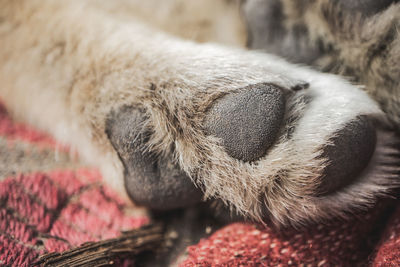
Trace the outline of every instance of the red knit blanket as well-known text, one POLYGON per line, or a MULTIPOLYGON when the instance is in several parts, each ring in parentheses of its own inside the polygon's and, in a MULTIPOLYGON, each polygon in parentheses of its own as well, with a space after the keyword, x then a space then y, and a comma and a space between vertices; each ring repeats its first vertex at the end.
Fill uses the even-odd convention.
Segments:
MULTIPOLYGON (((121 230, 127 230, 146 224, 149 220, 141 210, 125 203, 113 192, 101 184, 99 171, 81 165, 65 146, 59 145, 51 138, 29 126, 12 121, 4 108, 0 107, 0 265, 29 266, 42 254, 49 252, 60 252, 77 246, 88 241, 96 241, 118 236, 121 230)), ((392 210, 387 204, 382 204, 348 222, 339 221, 302 230, 283 230, 279 231, 256 225, 240 223, 231 224, 217 231, 209 237, 188 248, 188 255, 182 266, 234 266, 238 265, 253 266, 297 266, 301 264, 312 266, 350 266, 359 265, 386 266, 400 266, 400 205, 392 210)))

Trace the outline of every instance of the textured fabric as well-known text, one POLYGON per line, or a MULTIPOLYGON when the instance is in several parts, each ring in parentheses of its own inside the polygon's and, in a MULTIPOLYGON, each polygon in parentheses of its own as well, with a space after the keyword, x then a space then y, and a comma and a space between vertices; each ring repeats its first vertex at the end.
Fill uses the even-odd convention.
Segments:
POLYGON ((124 210, 126 205, 120 203, 116 196, 111 194, 96 182, 98 175, 96 171, 84 169, 73 171, 58 171, 20 175, 8 178, 0 183, 0 261, 4 264, 12 264, 18 266, 27 266, 41 254, 45 252, 60 252, 89 241, 96 241, 109 238, 116 237, 120 234, 120 230, 127 230, 138 227, 147 222, 147 218, 143 216, 128 216, 124 210))
POLYGON ((241 265, 252 266, 298 266, 302 264, 313 266, 347 266, 366 265, 369 254, 372 250, 369 236, 375 221, 369 217, 364 221, 360 221, 349 223, 338 223, 327 226, 318 226, 305 231, 288 230, 279 232, 270 228, 257 227, 249 224, 232 224, 218 231, 209 238, 194 246, 188 247, 189 259, 181 265, 186 266, 237 266, 241 265))
POLYGON ((148 219, 141 210, 129 207, 114 192, 100 184, 101 177, 97 170, 83 167, 70 154, 67 147, 59 145, 50 137, 25 125, 12 122, 4 109, 0 106, 0 155, 2 163, 0 165, 0 265, 29 266, 37 259, 39 255, 48 252, 61 252, 89 241, 96 241, 119 236, 121 230, 129 230, 147 223, 148 219))
MULTIPOLYGON (((181 266, 237 266, 241 265, 252 266, 298 266, 302 264, 309 266, 365 266, 370 265, 370 260, 373 255, 377 238, 376 233, 381 231, 379 225, 383 222, 382 218, 390 209, 385 208, 389 204, 385 201, 376 206, 373 210, 357 216, 351 221, 340 220, 323 225, 318 225, 303 230, 285 229, 278 231, 268 227, 239 223, 229 225, 213 234, 210 238, 202 240, 198 244, 188 248, 189 257, 181 266)), ((399 258, 400 240, 400 216, 397 216, 397 221, 393 221, 387 228, 394 237, 389 242, 385 241, 383 246, 377 246, 381 250, 390 247, 382 252, 383 256, 388 258, 386 266, 390 266, 399 258), (394 226, 396 230, 389 230, 394 226), (396 234, 392 233, 397 230, 396 234)), ((380 263, 384 260, 377 257, 374 264, 380 263)))
MULTIPOLYGON (((101 185, 98 171, 81 165, 65 146, 59 145, 50 137, 26 125, 13 122, 7 114, 4 108, 0 107, 0 265, 29 266, 40 255, 46 252, 60 252, 88 241, 95 241, 117 236, 120 231, 135 228, 147 223, 148 219, 140 209, 129 206, 108 188, 101 185)), ((218 230, 209 237, 188 248, 188 256, 181 266, 298 266, 302 264, 306 266, 400 266, 400 207, 391 215, 387 216, 390 211, 384 204, 350 222, 338 221, 325 226, 320 225, 304 230, 284 230, 280 231, 254 224, 235 223, 218 230), (391 219, 381 219, 385 216, 391 219)))
POLYGON ((373 264, 376 266, 400 266, 400 207, 398 207, 396 211, 393 215, 386 228, 381 241, 377 246, 377 253, 373 256, 374 260, 373 264))

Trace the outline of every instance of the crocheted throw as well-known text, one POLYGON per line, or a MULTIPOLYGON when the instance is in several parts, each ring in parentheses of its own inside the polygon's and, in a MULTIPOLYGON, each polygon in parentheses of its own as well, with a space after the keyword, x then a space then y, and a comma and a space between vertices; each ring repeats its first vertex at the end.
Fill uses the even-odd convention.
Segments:
MULTIPOLYGON (((150 222, 144 211, 126 203, 107 187, 101 184, 101 176, 97 170, 83 166, 77 160, 77 156, 70 153, 68 147, 59 144, 47 135, 29 126, 12 121, 3 106, 0 107, 0 265, 13 266, 30 266, 37 261, 40 255, 51 252, 61 252, 75 248, 87 242, 105 240, 120 236, 122 231, 136 229, 150 222)), ((279 231, 253 224, 239 223, 230 224, 206 237, 196 244, 187 248, 187 254, 181 262, 181 266, 285 266, 302 264, 313 266, 351 266, 360 265, 383 266, 400 266, 400 205, 393 200, 382 203, 370 211, 358 215, 351 221, 339 221, 302 230, 283 230, 279 231)), ((124 261, 124 265, 132 265, 134 261, 124 261)))

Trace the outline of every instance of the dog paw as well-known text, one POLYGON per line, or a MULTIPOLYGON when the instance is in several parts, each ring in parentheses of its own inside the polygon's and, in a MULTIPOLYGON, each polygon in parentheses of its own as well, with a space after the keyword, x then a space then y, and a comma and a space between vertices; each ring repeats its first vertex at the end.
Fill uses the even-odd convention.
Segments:
POLYGON ((207 199, 217 199, 242 216, 261 221, 271 220, 277 224, 299 224, 311 220, 318 220, 334 216, 345 217, 347 212, 372 203, 376 197, 385 193, 393 184, 393 168, 387 169, 381 162, 388 162, 399 156, 396 149, 388 154, 388 144, 394 143, 394 137, 384 131, 385 117, 376 104, 362 91, 339 78, 290 65, 275 58, 263 55, 264 59, 274 63, 275 69, 252 67, 250 77, 239 78, 236 72, 226 73, 233 77, 218 78, 224 73, 223 67, 216 71, 210 86, 202 80, 207 71, 203 69, 198 76, 192 75, 190 79, 178 79, 173 83, 168 82, 151 83, 148 90, 133 91, 138 94, 129 101, 111 108, 106 124, 107 137, 123 165, 123 178, 126 191, 133 201, 153 209, 164 210, 189 206, 207 199))
MULTIPOLYGON (((2 56, 6 61, 1 70, 2 96, 8 99, 7 103, 15 107, 16 114, 51 132, 60 140, 72 144, 87 161, 100 167, 106 181, 122 193, 127 193, 134 202, 155 209, 163 210, 192 205, 202 200, 218 199, 242 215, 261 221, 267 218, 279 224, 298 224, 339 216, 344 217, 355 209, 369 205, 398 183, 398 169, 399 149, 395 146, 397 137, 386 131, 387 119, 376 103, 364 92, 341 78, 317 72, 303 66, 293 65, 272 55, 209 44, 196 44, 159 33, 133 20, 127 20, 104 14, 96 8, 83 8, 74 1, 51 1, 49 9, 36 8, 38 3, 25 0, 31 21, 22 24, 11 15, 4 13, 6 19, 16 23, 16 29, 1 37, 6 49, 2 56), (81 17, 87 17, 87 23, 81 23, 81 17)), ((347 55, 373 66, 375 70, 389 70, 377 79, 383 83, 372 84, 374 88, 396 88, 383 85, 397 82, 397 64, 387 64, 386 59, 397 59, 395 45, 386 48, 369 41, 348 45, 347 55), (364 42, 372 47, 370 56, 383 55, 378 63, 352 52, 354 48, 363 47, 364 42)), ((304 63, 314 61, 321 51, 319 46, 309 46, 308 28, 289 31, 288 39, 265 35, 259 42, 275 40, 271 51, 304 63), (292 41, 298 38, 304 41, 297 45, 292 41)), ((381 32, 371 21, 360 33, 381 32)), ((396 18, 397 6, 386 9, 391 24, 396 18)), ((391 30, 379 36, 395 41, 393 27, 386 27, 391 30)), ((275 18, 271 11, 262 14, 261 18, 275 18)), ((394 107, 398 99, 393 100, 384 105, 394 107)), ((381 72, 375 71, 361 76, 370 77, 381 72)), ((326 25, 326 16, 322 16, 320 25, 326 25)), ((356 35, 358 40, 367 40, 364 35, 356 35)), ((397 108, 386 114, 398 115, 397 108)), ((279 30, 270 32, 281 36, 279 30)), ((353 36, 347 33, 339 37, 353 36)))

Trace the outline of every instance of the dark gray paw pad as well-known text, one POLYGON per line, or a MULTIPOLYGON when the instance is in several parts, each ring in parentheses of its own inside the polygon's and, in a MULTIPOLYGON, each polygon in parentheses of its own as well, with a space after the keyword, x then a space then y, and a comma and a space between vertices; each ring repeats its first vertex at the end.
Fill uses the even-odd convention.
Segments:
POLYGON ((207 134, 220 138, 228 154, 234 158, 242 160, 246 162, 254 161, 265 155, 269 147, 273 145, 277 137, 285 112, 285 99, 283 89, 275 85, 263 83, 252 85, 232 93, 226 95, 215 101, 208 111, 204 123, 204 127, 207 134))
POLYGON ((136 203, 153 209, 164 210, 188 206, 199 202, 202 198, 202 192, 192 182, 179 167, 174 164, 170 158, 165 158, 157 156, 147 151, 145 146, 148 136, 143 129, 143 125, 145 118, 142 112, 137 109, 130 107, 125 107, 117 111, 111 113, 107 122, 106 127, 108 136, 112 144, 118 153, 125 168, 125 187, 128 194, 132 200, 136 203))
POLYGON ((366 116, 361 116, 347 124, 339 131, 335 135, 331 140, 333 144, 325 147, 322 156, 328 159, 329 163, 327 167, 325 168, 318 194, 321 195, 332 193, 354 182, 365 168, 368 164, 375 150, 376 142, 376 133, 373 125, 366 116))

